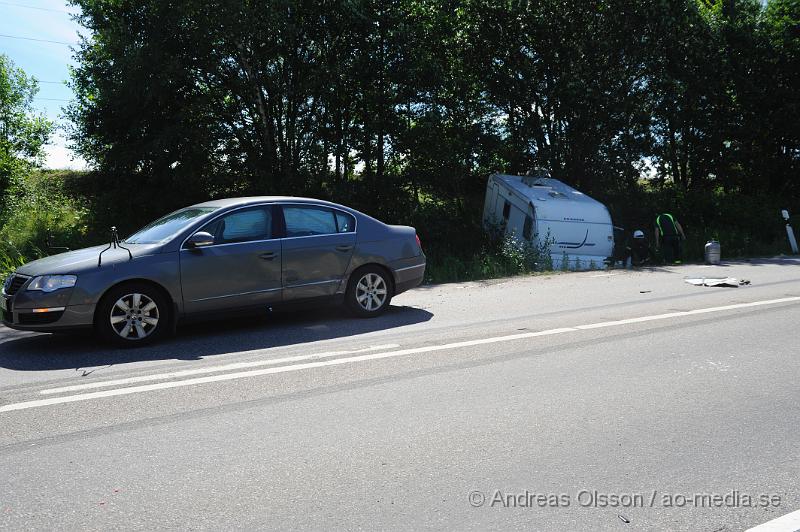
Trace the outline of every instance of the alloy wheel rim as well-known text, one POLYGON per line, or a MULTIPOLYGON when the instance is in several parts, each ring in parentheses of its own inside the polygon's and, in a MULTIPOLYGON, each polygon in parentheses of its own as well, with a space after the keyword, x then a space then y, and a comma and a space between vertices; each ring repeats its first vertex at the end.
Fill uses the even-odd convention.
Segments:
POLYGON ((109 317, 111 326, 118 336, 126 340, 135 341, 144 339, 154 332, 157 327, 160 315, 157 304, 147 295, 139 293, 134 293, 121 296, 113 306, 109 317))
POLYGON ((373 273, 367 273, 361 278, 356 286, 356 299, 361 308, 369 312, 377 311, 386 303, 388 292, 386 283, 380 275, 373 273))

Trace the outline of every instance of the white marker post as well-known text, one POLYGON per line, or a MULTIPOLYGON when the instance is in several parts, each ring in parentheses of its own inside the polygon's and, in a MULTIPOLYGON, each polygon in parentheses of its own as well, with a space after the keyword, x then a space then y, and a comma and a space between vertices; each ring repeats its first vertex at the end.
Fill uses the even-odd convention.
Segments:
POLYGON ((798 247, 794 232, 789 222, 790 215, 787 209, 782 210, 782 215, 786 223, 786 229, 789 242, 791 249, 793 254, 798 254, 798 247))

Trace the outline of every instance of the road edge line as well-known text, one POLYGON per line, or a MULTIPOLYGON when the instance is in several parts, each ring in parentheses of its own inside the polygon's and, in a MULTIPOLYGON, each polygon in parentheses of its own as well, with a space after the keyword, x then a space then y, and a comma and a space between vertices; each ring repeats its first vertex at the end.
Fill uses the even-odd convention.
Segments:
POLYGON ((103 391, 7 404, 0 407, 0 413, 23 410, 31 408, 146 392, 236 379, 282 373, 365 361, 382 359, 482 345, 546 336, 591 329, 624 325, 708 313, 800 301, 800 296, 790 297, 683 311, 569 327, 559 328, 536 332, 522 333, 430 346, 426 346, 323 361, 266 368, 262 369, 145 385, 112 389, 103 391))

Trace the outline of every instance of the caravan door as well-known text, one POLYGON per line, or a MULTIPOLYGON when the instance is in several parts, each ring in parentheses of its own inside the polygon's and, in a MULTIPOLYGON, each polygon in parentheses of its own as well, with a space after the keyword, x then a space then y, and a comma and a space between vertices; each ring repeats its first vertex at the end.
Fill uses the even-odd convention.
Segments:
POLYGON ((556 268, 561 268, 560 262, 565 254, 568 258, 570 268, 585 269, 591 266, 602 267, 604 259, 612 254, 613 239, 612 228, 610 224, 605 224, 581 222, 560 221, 551 223, 554 239, 551 248, 551 254, 556 268))

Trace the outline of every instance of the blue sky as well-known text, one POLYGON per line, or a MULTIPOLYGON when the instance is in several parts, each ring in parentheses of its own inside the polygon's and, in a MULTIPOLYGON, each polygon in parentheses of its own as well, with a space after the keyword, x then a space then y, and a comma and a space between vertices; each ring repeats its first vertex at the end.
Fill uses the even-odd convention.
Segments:
MULTIPOLYGON (((68 6, 65 1, 51 0, 0 0, 0 52, 8 56, 29 75, 36 77, 40 82, 40 90, 34 103, 36 109, 58 124, 65 124, 62 109, 72 96, 72 92, 63 83, 69 76, 69 66, 73 64, 71 47, 67 45, 4 37, 9 36, 73 43, 78 43, 79 25, 70 18, 77 11, 74 7, 68 6)), ((85 168, 86 162, 77 158, 68 150, 62 133, 58 132, 46 150, 46 168, 85 168)))

